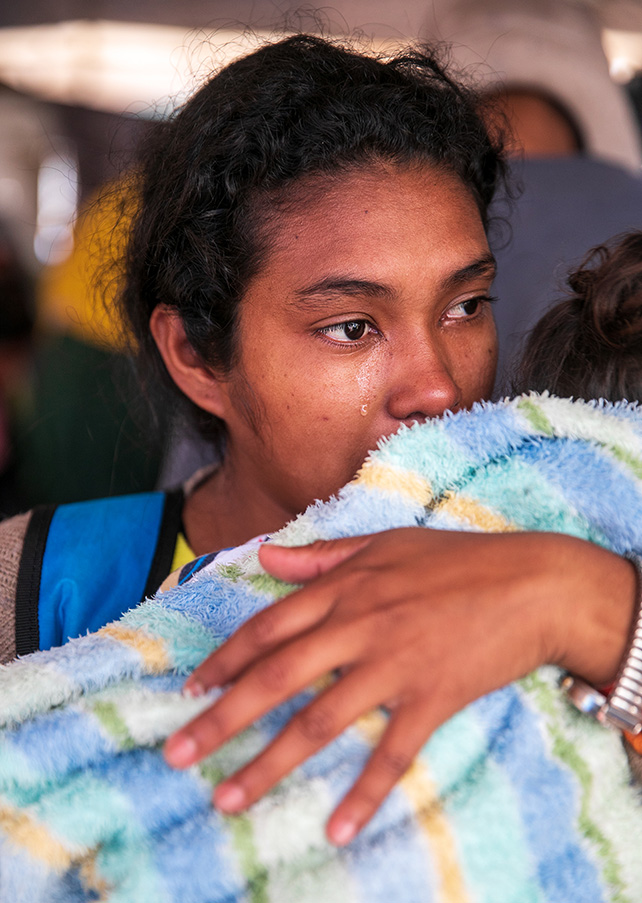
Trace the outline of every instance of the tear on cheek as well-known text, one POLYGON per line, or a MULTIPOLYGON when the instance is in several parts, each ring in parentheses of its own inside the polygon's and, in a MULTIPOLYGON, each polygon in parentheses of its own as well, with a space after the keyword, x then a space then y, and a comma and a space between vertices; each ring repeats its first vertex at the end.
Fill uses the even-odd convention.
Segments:
POLYGON ((372 386, 376 381, 380 366, 379 360, 371 356, 360 366, 356 374, 356 378, 361 396, 367 395, 371 390, 372 386))
POLYGON ((358 392, 360 407, 360 414, 364 417, 368 415, 369 408, 374 397, 376 398, 381 383, 382 373, 382 364, 381 355, 375 352, 359 367, 355 375, 358 387, 358 392))

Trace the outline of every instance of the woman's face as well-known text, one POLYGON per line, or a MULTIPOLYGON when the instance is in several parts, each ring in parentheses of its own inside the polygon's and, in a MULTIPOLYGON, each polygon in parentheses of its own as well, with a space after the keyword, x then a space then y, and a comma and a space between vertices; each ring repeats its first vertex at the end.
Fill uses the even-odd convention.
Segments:
POLYGON ((494 274, 494 264, 473 196, 454 175, 432 167, 405 169, 379 166, 347 174, 279 216, 275 240, 260 274, 252 280, 239 310, 239 363, 220 384, 229 439, 225 467, 244 492, 254 490, 290 517, 315 499, 326 499, 352 478, 369 450, 401 426, 469 406, 492 391, 496 362, 496 334, 488 295, 494 274))

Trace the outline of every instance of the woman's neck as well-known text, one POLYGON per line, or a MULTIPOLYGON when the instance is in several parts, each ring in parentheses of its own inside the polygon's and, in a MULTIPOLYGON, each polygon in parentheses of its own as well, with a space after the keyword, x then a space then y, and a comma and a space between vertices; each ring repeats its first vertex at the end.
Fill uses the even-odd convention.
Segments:
POLYGON ((297 513, 284 510, 254 486, 245 487, 231 474, 224 464, 202 482, 187 496, 183 511, 183 524, 187 541, 196 556, 223 548, 239 545, 260 534, 276 531, 286 524, 297 513))

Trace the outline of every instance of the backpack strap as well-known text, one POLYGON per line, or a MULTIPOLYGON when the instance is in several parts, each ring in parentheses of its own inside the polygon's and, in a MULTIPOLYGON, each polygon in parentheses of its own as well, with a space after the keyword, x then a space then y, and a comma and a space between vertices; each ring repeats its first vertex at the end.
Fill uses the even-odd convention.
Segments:
POLYGON ((62 644, 68 639, 102 627, 153 593, 170 571, 176 538, 181 527, 183 492, 179 489, 171 492, 151 492, 35 509, 28 527, 19 571, 16 598, 16 650, 20 655, 62 644))

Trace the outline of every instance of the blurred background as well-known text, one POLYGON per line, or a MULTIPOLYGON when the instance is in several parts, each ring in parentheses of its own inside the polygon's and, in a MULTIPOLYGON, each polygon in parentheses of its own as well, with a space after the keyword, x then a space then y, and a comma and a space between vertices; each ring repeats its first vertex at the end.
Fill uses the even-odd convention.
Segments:
POLYGON ((124 171, 138 141, 217 67, 282 28, 321 31, 326 35, 359 34, 382 50, 415 39, 448 42, 453 62, 487 90, 489 123, 510 123, 516 198, 498 199, 495 247, 500 263, 496 311, 503 353, 497 390, 501 392, 522 336, 545 307, 559 297, 565 271, 590 247, 625 229, 642 228, 642 0, 339 0, 318 9, 276 0, 96 0, 6 0, 0 9, 0 518, 40 503, 70 501, 167 485, 187 475, 207 454, 167 418, 150 425, 123 350, 122 336, 109 308, 116 286, 109 265, 118 244, 114 208, 95 201, 124 171))

